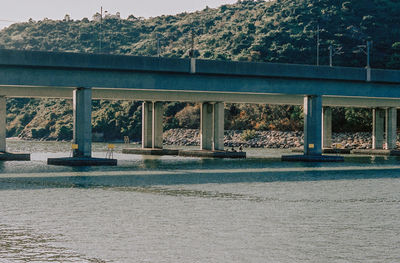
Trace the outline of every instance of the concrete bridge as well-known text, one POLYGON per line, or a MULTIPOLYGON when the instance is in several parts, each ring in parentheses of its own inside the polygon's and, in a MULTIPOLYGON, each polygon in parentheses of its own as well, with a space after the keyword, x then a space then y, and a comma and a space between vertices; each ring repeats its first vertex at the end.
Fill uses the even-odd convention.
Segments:
POLYGON ((91 157, 91 99, 143 100, 143 127, 142 142, 144 148, 162 148, 162 109, 160 101, 184 101, 201 103, 201 149, 210 150, 223 150, 224 116, 224 103, 246 103, 304 105, 304 130, 305 134, 304 157, 321 157, 323 147, 329 147, 331 143, 331 111, 329 106, 368 107, 373 109, 373 148, 381 150, 385 144, 388 149, 395 147, 396 135, 396 109, 400 107, 400 71, 371 69, 267 63, 233 62, 203 60, 87 54, 0 50, 0 151, 6 152, 5 135, 5 105, 7 97, 73 98, 74 130, 74 142, 80 146, 74 152, 74 157, 91 157))

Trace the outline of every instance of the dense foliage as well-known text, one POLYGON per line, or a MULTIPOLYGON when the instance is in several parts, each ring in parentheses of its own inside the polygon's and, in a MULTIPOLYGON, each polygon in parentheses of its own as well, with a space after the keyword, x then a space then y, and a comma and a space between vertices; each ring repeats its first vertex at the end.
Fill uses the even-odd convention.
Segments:
MULTIPOLYGON (((327 65, 329 61, 328 47, 332 45, 337 54, 333 57, 334 65, 360 67, 364 67, 366 63, 365 47, 366 41, 373 41, 371 67, 400 69, 400 17, 398 13, 400 2, 396 0, 353 1, 349 0, 277 0, 269 2, 261 1, 240 1, 232 5, 224 5, 216 9, 209 8, 192 13, 184 13, 173 16, 162 16, 146 19, 130 16, 126 19, 109 18, 100 20, 98 15, 92 19, 72 20, 45 20, 14 24, 0 31, 0 48, 15 49, 139 55, 157 56, 157 39, 160 40, 161 55, 167 57, 188 57, 193 35, 195 54, 198 58, 208 59, 315 64, 317 60, 317 29, 319 25, 320 49, 320 65, 327 65)), ((8 134, 14 136, 22 133, 26 125, 31 129, 31 136, 39 138, 45 137, 64 139, 71 137, 71 124, 54 121, 51 114, 71 114, 70 102, 55 101, 52 105, 47 99, 42 101, 14 99, 8 102, 9 115, 8 134), (42 107, 44 111, 37 111, 38 107, 42 107)), ((297 130, 302 128, 301 107, 288 106, 241 105, 226 105, 226 128, 263 130, 268 129, 297 130)), ((94 105, 93 123, 95 132, 104 132, 106 139, 120 138, 125 135, 140 138, 140 102, 118 102, 96 101, 94 105)), ((179 103, 165 103, 165 128, 171 128, 180 126, 195 127, 197 122, 194 116, 198 116, 198 106, 179 103)), ((365 110, 345 109, 334 109, 334 118, 336 122, 335 129, 360 130, 369 130, 371 114, 365 110)), ((29 133, 23 132, 25 137, 29 133)))

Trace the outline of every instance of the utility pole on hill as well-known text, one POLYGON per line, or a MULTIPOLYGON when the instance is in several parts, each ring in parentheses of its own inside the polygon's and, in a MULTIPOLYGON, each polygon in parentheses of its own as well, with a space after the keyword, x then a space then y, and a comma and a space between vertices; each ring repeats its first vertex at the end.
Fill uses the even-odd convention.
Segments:
POLYGON ((192 28, 191 33, 191 47, 189 51, 189 57, 192 58, 194 57, 194 31, 192 28))
POLYGON ((367 68, 370 68, 370 53, 372 45, 372 41, 367 41, 367 68))
POLYGON ((102 13, 103 15, 103 9, 101 5, 100 20, 100 25, 99 40, 99 53, 103 52, 102 51, 102 22, 103 18, 102 13))
POLYGON ((161 57, 161 51, 160 40, 160 36, 161 35, 157 34, 157 56, 160 57, 161 57))
POLYGON ((361 45, 357 46, 358 50, 352 52, 357 53, 363 52, 367 57, 366 66, 367 69, 371 67, 370 64, 370 60, 371 52, 373 41, 367 41, 366 45, 361 45))
POLYGON ((319 22, 317 25, 317 65, 318 67, 320 63, 319 62, 319 56, 320 40, 320 31, 319 22))
POLYGON ((329 61, 330 63, 329 64, 331 68, 333 65, 333 56, 343 54, 342 47, 333 48, 333 45, 330 45, 329 48, 329 61))

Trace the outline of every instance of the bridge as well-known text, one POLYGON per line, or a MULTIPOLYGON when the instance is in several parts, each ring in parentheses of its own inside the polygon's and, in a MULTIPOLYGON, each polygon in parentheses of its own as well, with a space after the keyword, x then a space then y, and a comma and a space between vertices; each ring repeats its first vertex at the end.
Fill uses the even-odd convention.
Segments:
POLYGON ((400 71, 365 68, 354 68, 268 63, 239 62, 130 56, 95 54, 59 53, 31 51, 0 50, 0 151, 6 152, 6 112, 5 108, 6 98, 26 97, 31 98, 64 98, 73 99, 74 134, 73 141, 79 146, 72 156, 90 158, 92 153, 91 142, 91 99, 133 100, 143 101, 142 148, 162 148, 162 113, 161 101, 181 101, 201 103, 201 141, 200 149, 214 151, 223 150, 224 118, 224 103, 246 103, 269 104, 304 105, 304 158, 312 158, 322 156, 322 148, 331 146, 331 106, 364 107, 373 109, 373 149, 396 148, 397 109, 400 105, 400 71))

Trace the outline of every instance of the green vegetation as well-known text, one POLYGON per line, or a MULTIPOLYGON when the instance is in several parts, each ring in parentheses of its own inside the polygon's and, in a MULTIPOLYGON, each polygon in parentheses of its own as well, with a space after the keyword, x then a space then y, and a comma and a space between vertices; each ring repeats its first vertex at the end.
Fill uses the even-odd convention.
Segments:
POLYGON ((253 139, 257 137, 257 135, 255 130, 246 130, 241 134, 241 138, 245 141, 247 141, 253 139))
MULTIPOLYGON (((195 36, 195 54, 198 58, 209 59, 312 64, 316 64, 316 27, 320 26, 320 64, 327 65, 329 60, 329 45, 344 52, 334 57, 334 65, 358 67, 364 67, 367 59, 359 47, 372 39, 373 43, 371 66, 378 68, 389 68, 400 69, 400 17, 397 13, 400 8, 400 2, 393 0, 358 1, 334 0, 276 0, 271 2, 259 1, 240 1, 232 5, 224 5, 216 9, 209 8, 192 13, 184 13, 173 16, 163 16, 147 19, 137 18, 132 15, 125 19, 105 19, 101 22, 85 18, 81 20, 46 20, 14 24, 0 31, 0 48, 14 49, 157 56, 157 38, 160 38, 162 57, 187 57, 191 44, 191 33, 195 36)), ((13 99, 8 101, 8 120, 7 135, 12 136, 69 140, 72 136, 71 109, 70 102, 62 100, 43 100, 13 99)), ((226 128, 246 130, 302 130, 302 108, 295 106, 232 105, 226 105, 226 128)), ((106 140, 121 138, 125 135, 135 138, 140 138, 141 128, 141 104, 137 102, 94 101, 93 106, 93 130, 104 134, 106 140)), ((165 104, 165 128, 169 129, 181 126, 195 128, 198 124, 198 105, 171 102, 165 104)), ((365 110, 334 108, 334 131, 370 130, 371 114, 365 110)))

